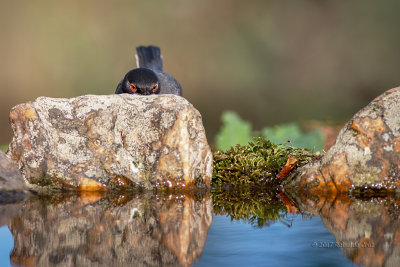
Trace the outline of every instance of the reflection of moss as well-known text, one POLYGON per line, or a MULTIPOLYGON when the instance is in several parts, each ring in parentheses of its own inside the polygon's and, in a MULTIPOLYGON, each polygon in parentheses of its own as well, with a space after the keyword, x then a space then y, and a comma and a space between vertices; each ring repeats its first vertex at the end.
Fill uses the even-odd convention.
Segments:
POLYGON ((265 190, 256 190, 248 188, 226 190, 221 188, 213 188, 212 193, 214 213, 218 215, 229 215, 232 220, 243 220, 257 227, 268 226, 270 223, 278 220, 287 224, 289 223, 284 221, 287 214, 286 206, 282 202, 277 195, 277 192, 265 190))
POLYGON ((218 151, 214 153, 214 160, 213 185, 220 185, 241 186, 246 185, 269 186, 276 186, 280 184, 280 179, 276 177, 285 165, 289 156, 297 159, 298 161, 295 167, 303 165, 311 161, 314 155, 310 152, 304 149, 299 149, 286 145, 275 145, 265 138, 257 137, 253 141, 246 145, 237 145, 226 151, 227 152, 218 151))

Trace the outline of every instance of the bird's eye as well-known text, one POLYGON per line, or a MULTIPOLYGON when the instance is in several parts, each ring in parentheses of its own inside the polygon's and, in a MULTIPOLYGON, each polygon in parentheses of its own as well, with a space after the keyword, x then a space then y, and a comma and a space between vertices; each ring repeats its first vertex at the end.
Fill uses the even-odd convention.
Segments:
POLYGON ((133 92, 137 92, 137 90, 136 86, 132 83, 130 83, 130 90, 133 92))
POLYGON ((152 91, 152 92, 156 93, 154 92, 157 92, 158 87, 158 83, 156 83, 153 88, 152 91))

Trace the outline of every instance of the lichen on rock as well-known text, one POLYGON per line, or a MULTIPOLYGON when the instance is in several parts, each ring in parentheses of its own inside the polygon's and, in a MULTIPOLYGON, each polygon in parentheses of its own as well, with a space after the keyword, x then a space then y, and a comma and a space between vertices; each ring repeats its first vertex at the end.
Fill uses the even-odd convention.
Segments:
POLYGON ((11 110, 10 119, 14 134, 8 154, 18 165, 20 170, 27 181, 36 185, 84 190, 105 190, 116 187, 126 189, 137 187, 152 188, 156 186, 185 187, 192 185, 209 185, 212 174, 212 155, 206 137, 200 113, 184 98, 172 95, 163 95, 141 96, 123 94, 119 95, 87 95, 69 99, 40 97, 35 101, 18 105, 11 110))

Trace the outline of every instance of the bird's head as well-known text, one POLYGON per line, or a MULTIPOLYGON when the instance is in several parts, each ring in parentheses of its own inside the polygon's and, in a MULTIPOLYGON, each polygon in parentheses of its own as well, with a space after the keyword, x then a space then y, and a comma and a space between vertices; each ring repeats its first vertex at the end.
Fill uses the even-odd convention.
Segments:
POLYGON ((159 82, 156 74, 152 70, 145 68, 138 68, 130 71, 126 74, 122 82, 122 90, 126 93, 133 94, 148 95, 155 94, 159 94, 160 90, 159 82))

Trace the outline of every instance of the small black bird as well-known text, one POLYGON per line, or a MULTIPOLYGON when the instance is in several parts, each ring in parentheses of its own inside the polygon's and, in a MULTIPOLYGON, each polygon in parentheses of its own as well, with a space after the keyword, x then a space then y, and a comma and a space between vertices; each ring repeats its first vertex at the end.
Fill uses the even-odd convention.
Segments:
POLYGON ((145 95, 158 94, 173 94, 181 96, 182 94, 182 89, 180 84, 170 75, 163 72, 163 63, 160 48, 155 46, 140 46, 136 48, 136 60, 138 68, 129 71, 118 85, 115 94, 120 94, 124 93, 145 95))

